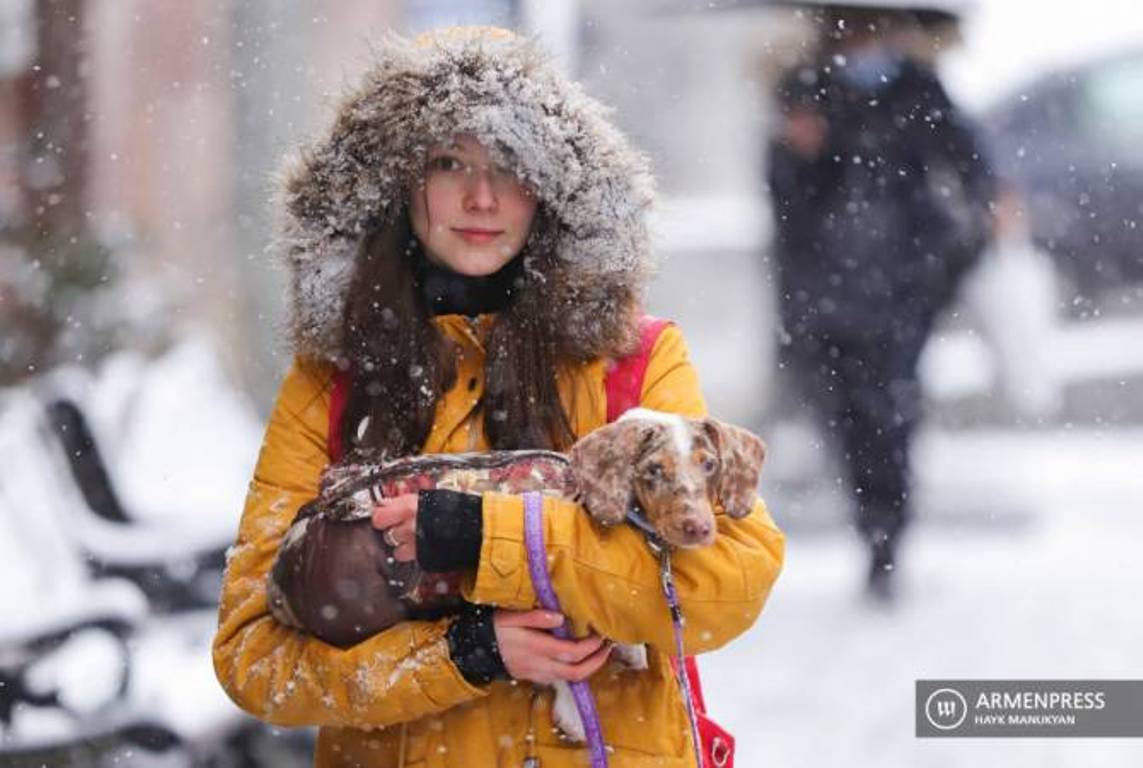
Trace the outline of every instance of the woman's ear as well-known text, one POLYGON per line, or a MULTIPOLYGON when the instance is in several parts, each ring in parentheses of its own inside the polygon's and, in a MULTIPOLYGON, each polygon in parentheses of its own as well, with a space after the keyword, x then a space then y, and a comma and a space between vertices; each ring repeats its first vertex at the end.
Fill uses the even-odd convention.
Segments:
POLYGON ((752 512, 756 492, 765 456, 765 446, 762 440, 752 433, 739 427, 729 425, 712 418, 707 418, 700 421, 701 427, 714 445, 719 461, 719 468, 715 481, 715 493, 724 511, 732 518, 743 518, 752 512))
POLYGON ((650 426, 637 420, 628 420, 613 423, 597 429, 575 443, 570 450, 571 471, 580 500, 595 520, 608 525, 617 524, 623 521, 630 506, 633 492, 634 462, 644 441, 649 435, 650 426))

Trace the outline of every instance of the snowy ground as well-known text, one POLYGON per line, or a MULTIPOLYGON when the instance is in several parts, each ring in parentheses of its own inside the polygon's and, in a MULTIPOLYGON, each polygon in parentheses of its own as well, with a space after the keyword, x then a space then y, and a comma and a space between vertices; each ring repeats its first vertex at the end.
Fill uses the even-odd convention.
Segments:
MULTIPOLYGON (((915 456, 924 502, 900 570, 902 600, 889 611, 863 601, 858 583, 865 564, 852 536, 836 527, 811 527, 790 520, 787 567, 762 618, 749 634, 704 662, 704 677, 712 710, 737 735, 742 766, 1037 766, 1130 766, 1143 764, 1143 740, 1051 739, 918 739, 914 737, 914 681, 919 678, 1143 678, 1143 616, 1129 605, 1143 587, 1136 547, 1143 538, 1143 498, 1143 430, 1062 433, 968 432, 924 435, 915 456)), ((776 518, 783 523, 782 501, 772 498, 776 518)))

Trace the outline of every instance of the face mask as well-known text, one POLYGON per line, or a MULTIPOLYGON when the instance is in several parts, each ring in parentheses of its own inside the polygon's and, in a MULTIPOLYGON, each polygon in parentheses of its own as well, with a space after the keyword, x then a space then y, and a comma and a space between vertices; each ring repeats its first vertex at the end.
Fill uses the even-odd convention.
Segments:
POLYGON ((843 66, 839 66, 837 71, 842 78, 851 84, 867 91, 877 91, 882 89, 896 78, 900 70, 901 64, 899 58, 891 52, 883 49, 871 49, 855 53, 847 57, 843 66))

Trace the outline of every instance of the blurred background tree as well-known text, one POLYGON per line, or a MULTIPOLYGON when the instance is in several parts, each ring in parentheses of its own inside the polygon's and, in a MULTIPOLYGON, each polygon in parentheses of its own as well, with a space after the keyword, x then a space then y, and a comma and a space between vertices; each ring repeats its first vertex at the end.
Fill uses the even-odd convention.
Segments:
POLYGON ((93 361, 116 347, 116 330, 123 318, 109 299, 122 271, 114 250, 98 238, 88 209, 89 153, 88 54, 84 31, 84 0, 37 0, 25 6, 22 22, 31 26, 28 37, 35 45, 10 51, 0 76, 15 135, 10 145, 14 194, 0 214, 0 320, 5 330, 0 339, 0 384, 10 384, 67 360, 93 361))

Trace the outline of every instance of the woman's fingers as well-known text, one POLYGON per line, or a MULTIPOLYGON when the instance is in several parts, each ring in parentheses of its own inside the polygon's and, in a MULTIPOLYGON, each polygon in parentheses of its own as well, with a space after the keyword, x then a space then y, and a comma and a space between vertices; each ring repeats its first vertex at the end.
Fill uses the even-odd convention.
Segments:
POLYGON ((612 643, 606 643, 600 647, 580 662, 573 664, 562 663, 557 661, 552 663, 552 673, 554 678, 571 682, 576 682, 586 680, 603 666, 607 661, 614 646, 612 643))
POLYGON ((419 495, 414 493, 381 499, 375 507, 370 521, 374 528, 383 531, 383 538, 388 545, 393 548, 393 557, 401 563, 416 560, 416 515, 419 495))
POLYGON ((502 611, 503 616, 497 622, 500 626, 534 630, 528 640, 535 653, 565 663, 576 663, 593 653, 603 644, 605 638, 593 633, 580 639, 563 639, 550 634, 549 630, 559 626, 563 623, 564 618, 561 614, 544 610, 523 611, 525 612, 502 611))
POLYGON ((564 616, 557 612, 540 609, 536 609, 525 611, 518 611, 503 609, 496 612, 494 621, 498 626, 509 627, 528 627, 542 629, 550 629, 560 626, 564 621, 564 616))
POLYGON ((557 613, 543 610, 521 611, 498 610, 494 616, 494 626, 501 657, 509 674, 514 678, 545 684, 557 680, 581 680, 587 678, 600 668, 609 656, 612 644, 597 634, 574 640, 561 639, 550 634, 551 629, 562 624, 565 618, 557 613))
POLYGON ((593 634, 584 638, 573 640, 566 640, 547 635, 537 638, 536 642, 538 651, 548 658, 560 663, 569 664, 579 663, 598 650, 605 642, 601 636, 593 634))
POLYGON ((400 543, 393 551, 393 558, 399 562, 408 562, 416 560, 416 537, 415 530, 412 526, 403 527, 392 536, 400 543))
POLYGON ((577 662, 566 662, 540 654, 533 657, 533 663, 530 668, 531 672, 527 679, 544 684, 549 684, 554 681, 561 680, 572 682, 582 681, 587 679, 602 667, 609 657, 614 645, 608 642, 599 644, 596 650, 577 662))
POLYGON ((410 542, 415 536, 415 523, 412 521, 405 521, 382 530, 382 537, 386 544, 392 547, 399 547, 410 542))
POLYGON ((372 524, 374 528, 385 529, 405 522, 411 519, 415 520, 419 495, 414 493, 381 499, 374 508, 372 516, 372 524))
POLYGON ((392 550, 391 556, 398 561, 402 562, 416 560, 416 531, 415 520, 410 520, 387 528, 382 531, 382 538, 386 545, 392 550))

